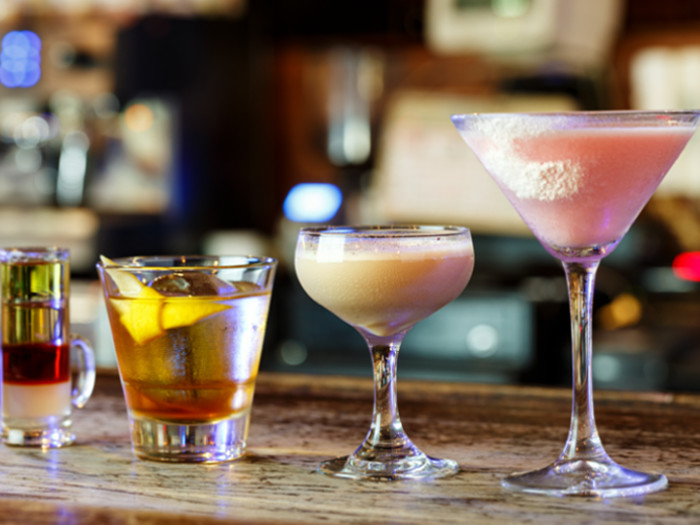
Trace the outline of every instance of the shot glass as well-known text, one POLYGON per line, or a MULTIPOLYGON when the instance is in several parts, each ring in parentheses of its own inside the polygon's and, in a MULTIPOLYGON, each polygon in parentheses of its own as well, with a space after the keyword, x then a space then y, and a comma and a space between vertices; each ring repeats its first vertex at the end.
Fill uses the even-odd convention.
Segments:
POLYGON ((69 334, 69 291, 70 275, 68 250, 56 247, 38 247, 34 248, 6 248, 0 250, 0 259, 3 381, 2 388, 2 441, 9 445, 49 448, 66 446, 74 442, 75 436, 71 429, 71 407, 82 408, 92 394, 95 381, 95 367, 93 351, 88 343, 78 335, 69 334), (76 370, 72 370, 71 356, 75 366, 76 370))
POLYGON ((103 257, 97 265, 104 291, 130 425, 133 451, 138 458, 174 462, 219 462, 237 459, 245 453, 250 416, 277 261, 271 258, 240 256, 161 256, 124 258, 112 261, 103 257))

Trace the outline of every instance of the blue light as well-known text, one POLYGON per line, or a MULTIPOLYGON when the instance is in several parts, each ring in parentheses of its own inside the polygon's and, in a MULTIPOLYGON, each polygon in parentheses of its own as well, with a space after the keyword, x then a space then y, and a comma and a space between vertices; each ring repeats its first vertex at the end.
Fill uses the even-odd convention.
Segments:
POLYGON ((301 183, 292 188, 285 199, 283 206, 285 216, 290 220, 296 222, 326 222, 332 219, 337 213, 342 203, 342 192, 337 186, 325 183, 301 183))
POLYGON ((36 34, 30 31, 11 31, 5 35, 0 43, 0 83, 10 88, 21 87, 31 87, 37 83, 41 75, 40 60, 41 40, 36 34))

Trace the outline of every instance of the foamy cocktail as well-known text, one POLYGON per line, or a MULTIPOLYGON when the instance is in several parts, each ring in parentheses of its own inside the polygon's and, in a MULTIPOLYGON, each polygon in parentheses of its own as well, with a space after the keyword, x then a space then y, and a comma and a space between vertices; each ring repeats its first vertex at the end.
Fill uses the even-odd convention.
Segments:
POLYGON ((569 435, 562 454, 554 463, 542 469, 506 477, 502 482, 505 487, 514 490, 553 495, 580 495, 598 497, 635 496, 665 488, 668 482, 663 475, 632 470, 619 466, 605 452, 596 427, 593 409, 591 319, 595 274, 601 259, 615 249, 694 133, 698 122, 698 112, 674 112, 592 111, 587 112, 524 114, 472 114, 451 116, 456 128, 546 250, 563 263, 567 278, 571 317, 573 380, 572 412, 569 435))
POLYGON ((141 458, 168 461, 220 462, 239 458, 245 451, 253 395, 265 333, 276 263, 271 257, 137 257, 112 261, 104 258, 98 266, 104 289, 120 374, 128 411, 135 454, 141 458))
POLYGON ((483 116, 476 125, 466 126, 467 120, 461 122, 463 135, 478 157, 524 220, 546 248, 555 255, 574 259, 588 256, 591 249, 604 255, 616 246, 649 199, 692 135, 695 128, 687 125, 675 125, 661 118, 654 122, 610 120, 604 125, 581 125, 567 115, 549 115, 546 119, 531 115, 518 118, 506 115, 483 116))
POLYGON ((425 226, 376 226, 372 227, 327 227, 302 229, 299 234, 295 259, 296 272, 302 286, 311 298, 352 326, 363 336, 370 349, 374 366, 375 403, 372 426, 364 442, 353 454, 323 463, 319 470, 330 475, 358 479, 429 479, 454 474, 458 468, 454 460, 429 458, 411 442, 401 426, 396 403, 396 362, 401 341, 410 328, 459 296, 470 279, 475 263, 470 231, 460 227, 425 226))

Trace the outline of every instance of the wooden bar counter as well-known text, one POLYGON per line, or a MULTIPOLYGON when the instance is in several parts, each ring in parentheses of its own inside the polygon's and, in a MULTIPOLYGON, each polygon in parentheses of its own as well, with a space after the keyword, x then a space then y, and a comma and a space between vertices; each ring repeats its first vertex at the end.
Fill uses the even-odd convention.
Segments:
POLYGON ((372 399, 370 379, 263 374, 258 381, 247 457, 236 462, 215 465, 155 463, 134 459, 130 448, 125 407, 117 377, 106 373, 98 377, 97 391, 85 409, 74 414, 78 443, 65 449, 47 451, 0 447, 0 523, 54 523, 155 524, 176 523, 307 524, 445 524, 518 523, 559 524, 595 523, 700 524, 700 395, 681 394, 596 392, 596 410, 599 429, 609 454, 623 465, 666 473, 670 488, 645 497, 604 501, 573 497, 563 498, 509 493, 500 487, 500 479, 509 472, 543 466, 560 454, 568 429, 571 394, 568 390, 488 385, 399 381, 399 406, 404 425, 411 438, 429 455, 456 459, 463 469, 456 476, 432 482, 373 483, 334 479, 314 472, 321 460, 350 452, 359 444, 369 427, 372 399))

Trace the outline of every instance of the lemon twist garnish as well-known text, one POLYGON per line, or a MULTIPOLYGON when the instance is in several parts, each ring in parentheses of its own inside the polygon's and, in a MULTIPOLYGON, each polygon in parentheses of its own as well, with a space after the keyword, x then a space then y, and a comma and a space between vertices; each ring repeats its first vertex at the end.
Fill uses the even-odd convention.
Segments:
POLYGON ((110 298, 110 302, 115 311, 119 314, 119 320, 137 344, 143 344, 164 334, 166 330, 176 328, 190 326, 205 318, 229 308, 227 305, 206 300, 200 300, 190 297, 182 297, 168 298, 154 289, 144 284, 132 273, 114 268, 108 268, 108 265, 117 265, 112 261, 104 256, 100 256, 106 272, 113 281, 119 291, 121 297, 128 299, 110 298))

